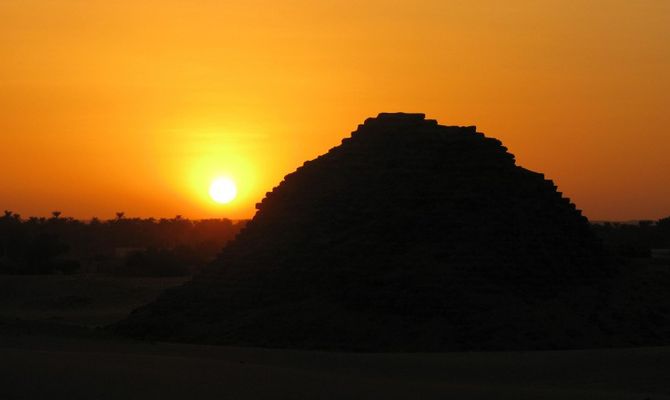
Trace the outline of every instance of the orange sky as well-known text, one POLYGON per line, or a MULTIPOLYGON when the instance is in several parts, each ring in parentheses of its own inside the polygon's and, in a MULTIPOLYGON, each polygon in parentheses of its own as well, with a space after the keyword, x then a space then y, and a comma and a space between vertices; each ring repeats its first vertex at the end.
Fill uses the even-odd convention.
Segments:
POLYGON ((476 125, 488 135, 500 138, 516 155, 520 165, 546 173, 592 219, 657 218, 670 215, 670 2, 666 0, 544 0, 280 1, 0 0, 0 209, 11 209, 27 217, 61 210, 65 216, 111 218, 117 210, 129 216, 250 217, 258 200, 298 165, 336 145, 367 117, 382 111, 424 112, 444 124, 476 125), (207 197, 208 183, 217 175, 229 175, 238 182, 239 198, 229 205, 216 205, 207 197))

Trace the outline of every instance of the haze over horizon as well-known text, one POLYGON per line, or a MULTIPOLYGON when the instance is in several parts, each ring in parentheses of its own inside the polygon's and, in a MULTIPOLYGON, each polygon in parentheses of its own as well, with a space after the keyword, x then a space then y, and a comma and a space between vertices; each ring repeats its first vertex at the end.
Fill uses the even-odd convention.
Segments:
POLYGON ((60 210, 64 216, 112 218, 117 210, 131 217, 165 216, 250 218, 256 202, 298 166, 339 144, 364 119, 385 111, 421 112, 444 125, 477 125, 479 131, 501 140, 517 157, 517 165, 546 174, 592 220, 656 219, 670 215, 670 190, 666 176, 670 168, 670 112, 670 2, 664 1, 522 1, 423 1, 312 2, 297 0, 269 6, 263 1, 135 1, 32 0, 20 2, 0 1, 0 139, 1 176, 0 207, 28 216, 60 210), (233 178, 237 185, 237 198, 229 204, 217 204, 207 195, 211 181, 222 176, 233 178))

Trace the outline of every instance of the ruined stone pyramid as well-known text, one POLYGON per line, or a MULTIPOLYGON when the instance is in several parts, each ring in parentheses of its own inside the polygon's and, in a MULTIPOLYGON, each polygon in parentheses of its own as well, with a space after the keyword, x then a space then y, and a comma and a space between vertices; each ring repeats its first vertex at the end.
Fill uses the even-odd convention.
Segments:
POLYGON ((537 348, 569 346, 571 326, 590 327, 589 323, 570 313, 569 307, 587 309, 591 305, 575 304, 573 294, 609 272, 602 262, 601 248, 580 211, 542 175, 517 166, 513 155, 497 140, 476 131, 475 127, 442 126, 420 114, 386 113, 368 119, 341 144, 291 173, 258 204, 256 216, 209 268, 184 286, 169 290, 155 302, 137 310, 114 328, 127 335, 157 339, 242 345, 359 350, 450 350, 480 348, 537 348))

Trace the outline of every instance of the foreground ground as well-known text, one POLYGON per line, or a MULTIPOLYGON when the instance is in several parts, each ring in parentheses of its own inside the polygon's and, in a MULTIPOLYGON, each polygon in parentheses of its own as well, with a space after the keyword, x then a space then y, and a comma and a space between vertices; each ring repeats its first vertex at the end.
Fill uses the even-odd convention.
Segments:
POLYGON ((618 399, 670 399, 670 348, 650 348, 540 352, 458 353, 428 354, 353 354, 167 344, 156 344, 99 340, 33 337, 25 337, 1 344, 0 349, 0 398, 5 399, 326 399, 618 399))
POLYGON ((116 277, 100 274, 76 274, 72 275, 0 275, 0 331, 2 331, 2 320, 17 319, 39 323, 49 323, 90 327, 100 326, 112 323, 127 316, 133 309, 153 300, 166 288, 178 285, 187 280, 187 277, 167 278, 136 278, 116 277))
POLYGON ((135 307, 153 299, 163 288, 181 283, 181 279, 131 279, 76 275, 68 276, 0 277, 0 399, 249 399, 539 399, 670 399, 670 347, 536 352, 488 352, 424 354, 357 354, 138 342, 114 338, 94 328, 122 317, 135 307))

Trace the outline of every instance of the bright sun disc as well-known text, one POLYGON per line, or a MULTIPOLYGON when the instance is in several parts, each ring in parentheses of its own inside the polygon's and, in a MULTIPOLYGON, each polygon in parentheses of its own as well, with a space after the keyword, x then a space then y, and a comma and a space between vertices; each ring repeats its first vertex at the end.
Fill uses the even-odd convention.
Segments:
POLYGON ((231 179, 227 178, 217 178, 212 182, 210 186, 209 193, 212 199, 216 202, 221 204, 225 204, 230 202, 236 197, 237 193, 237 189, 235 183, 231 179))

